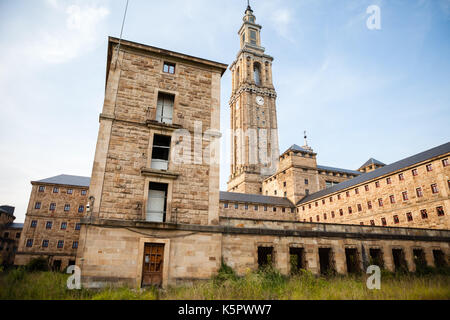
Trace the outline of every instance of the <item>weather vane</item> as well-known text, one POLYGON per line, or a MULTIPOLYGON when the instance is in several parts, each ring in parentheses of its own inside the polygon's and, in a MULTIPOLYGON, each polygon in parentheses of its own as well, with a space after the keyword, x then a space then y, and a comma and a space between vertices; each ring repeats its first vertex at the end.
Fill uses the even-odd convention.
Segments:
POLYGON ((307 133, 305 129, 304 134, 305 147, 306 146, 308 146, 307 141, 307 133))

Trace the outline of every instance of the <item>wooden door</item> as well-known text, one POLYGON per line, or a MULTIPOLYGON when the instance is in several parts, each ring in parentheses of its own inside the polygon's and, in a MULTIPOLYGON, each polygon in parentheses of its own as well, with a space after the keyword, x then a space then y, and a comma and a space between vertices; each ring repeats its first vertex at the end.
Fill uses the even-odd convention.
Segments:
POLYGON ((142 282, 142 286, 162 286, 163 267, 164 249, 164 244, 160 244, 146 243, 144 249, 142 282))

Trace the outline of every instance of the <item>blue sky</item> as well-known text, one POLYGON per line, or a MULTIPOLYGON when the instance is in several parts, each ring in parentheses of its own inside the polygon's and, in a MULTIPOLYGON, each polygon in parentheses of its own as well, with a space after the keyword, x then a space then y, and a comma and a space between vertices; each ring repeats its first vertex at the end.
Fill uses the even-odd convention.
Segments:
MULTIPOLYGON (((450 103, 450 0, 341 0, 252 0, 251 4, 258 23, 262 25, 262 44, 275 59, 273 66, 274 84, 278 94, 277 103, 280 149, 284 150, 294 143, 303 144, 302 130, 308 130, 309 143, 318 154, 318 164, 355 169, 371 157, 389 163, 449 141, 450 103), (366 8, 377 4, 381 10, 381 30, 368 30, 366 8)), ((90 176, 98 130, 98 118, 103 102, 106 61, 107 35, 119 36, 125 1, 115 0, 0 0, 0 149, 0 204, 16 205, 17 222, 23 222, 31 189, 30 181, 65 173, 90 176)), ((247 1, 179 0, 158 1, 148 0, 131 0, 123 35, 126 39, 229 64, 235 59, 239 45, 238 32, 247 1)), ((230 73, 226 72, 222 79, 221 120, 222 131, 226 136, 229 124, 230 73)), ((221 189, 225 191, 229 170, 229 150, 222 150, 221 189)))

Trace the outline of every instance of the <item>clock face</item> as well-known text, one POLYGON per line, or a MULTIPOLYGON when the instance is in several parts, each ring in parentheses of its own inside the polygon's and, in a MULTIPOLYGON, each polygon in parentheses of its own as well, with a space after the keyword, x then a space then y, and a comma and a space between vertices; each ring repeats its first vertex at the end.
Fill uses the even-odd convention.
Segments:
POLYGON ((261 106, 264 105, 264 98, 260 96, 257 96, 256 99, 256 103, 261 106))

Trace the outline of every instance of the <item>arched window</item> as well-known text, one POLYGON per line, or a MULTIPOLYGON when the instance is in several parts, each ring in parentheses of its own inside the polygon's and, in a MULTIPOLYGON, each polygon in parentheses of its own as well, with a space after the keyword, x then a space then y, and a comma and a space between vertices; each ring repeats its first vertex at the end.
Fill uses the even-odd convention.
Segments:
POLYGON ((254 80, 256 85, 261 85, 261 67, 259 63, 255 62, 254 65, 254 80))

